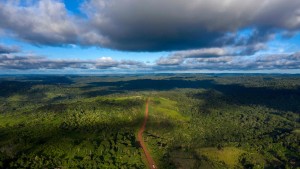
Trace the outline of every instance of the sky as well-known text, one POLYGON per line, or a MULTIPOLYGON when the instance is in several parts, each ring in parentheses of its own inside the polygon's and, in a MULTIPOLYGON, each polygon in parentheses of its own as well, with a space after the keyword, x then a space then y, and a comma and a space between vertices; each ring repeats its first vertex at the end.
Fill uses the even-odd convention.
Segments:
POLYGON ((100 74, 141 73, 268 73, 300 73, 300 0, 244 0, 242 4, 240 0, 191 0, 187 1, 177 0, 0 0, 0 74, 41 74, 45 73, 64 74, 100 74))

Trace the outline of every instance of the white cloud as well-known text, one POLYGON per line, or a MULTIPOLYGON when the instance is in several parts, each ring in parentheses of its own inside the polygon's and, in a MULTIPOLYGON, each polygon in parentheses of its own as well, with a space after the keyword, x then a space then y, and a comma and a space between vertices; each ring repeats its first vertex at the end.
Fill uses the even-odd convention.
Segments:
POLYGON ((68 59, 50 59, 46 57, 29 54, 20 56, 15 54, 0 54, 0 70, 19 69, 23 70, 28 69, 65 69, 69 68, 80 69, 108 69, 112 68, 121 69, 131 69, 132 67, 141 68, 145 63, 129 60, 115 60, 110 57, 102 57, 95 60, 90 60, 68 59))

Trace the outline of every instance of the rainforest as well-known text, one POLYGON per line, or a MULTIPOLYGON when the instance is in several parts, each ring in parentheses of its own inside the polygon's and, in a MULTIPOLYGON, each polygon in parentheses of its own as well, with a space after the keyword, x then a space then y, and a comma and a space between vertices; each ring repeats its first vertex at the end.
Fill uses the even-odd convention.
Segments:
POLYGON ((103 76, 89 75, 17 75, 13 76, 5 75, 0 76, 0 168, 151 168, 148 162, 138 137, 139 129, 146 120, 145 130, 142 134, 142 139, 149 154, 154 162, 156 168, 166 169, 181 168, 187 169, 232 168, 299 168, 300 164, 300 75, 254 74, 148 74, 146 75, 107 75, 103 76), (145 120, 145 108, 149 117, 145 120))

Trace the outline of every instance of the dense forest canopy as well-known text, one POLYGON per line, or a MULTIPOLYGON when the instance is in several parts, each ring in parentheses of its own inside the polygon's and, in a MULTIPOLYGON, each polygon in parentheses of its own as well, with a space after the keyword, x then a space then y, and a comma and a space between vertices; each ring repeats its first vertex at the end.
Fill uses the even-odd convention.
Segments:
POLYGON ((144 136, 148 148, 159 168, 296 168, 300 166, 300 75, 233 74, 162 74, 150 75, 130 75, 118 76, 114 75, 100 76, 40 75, 0 76, 0 168, 147 168, 145 158, 137 140, 137 132, 143 120, 146 99, 150 97, 149 112, 149 118, 144 136))

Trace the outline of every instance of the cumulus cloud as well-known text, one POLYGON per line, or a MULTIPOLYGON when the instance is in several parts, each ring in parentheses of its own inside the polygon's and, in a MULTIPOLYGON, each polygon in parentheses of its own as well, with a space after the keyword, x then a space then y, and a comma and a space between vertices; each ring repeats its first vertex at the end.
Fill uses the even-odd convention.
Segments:
POLYGON ((252 45, 265 42, 271 39, 273 35, 279 32, 291 35, 291 32, 298 32, 300 28, 300 0, 294 0, 244 0, 242 4, 240 0, 192 0, 188 1, 176 0, 87 0, 81 5, 82 15, 71 14, 66 8, 64 4, 61 0, 46 0, 32 1, 23 7, 16 1, 3 0, 0 4, 0 29, 10 33, 15 37, 35 44, 44 45, 64 45, 75 44, 85 46, 98 46, 120 50, 131 51, 172 51, 215 47, 252 45), (253 29, 252 33, 246 38, 240 35, 240 31, 245 29, 253 29))
POLYGON ((215 70, 219 71, 226 70, 264 70, 287 69, 300 69, 300 52, 289 54, 269 54, 253 56, 252 58, 241 56, 226 56, 207 58, 185 58, 184 62, 178 65, 161 65, 157 64, 154 68, 155 70, 164 71, 181 71, 186 70, 184 71, 199 70, 215 70))
POLYGON ((95 64, 97 68, 110 67, 114 67, 118 66, 119 62, 115 60, 114 60, 110 57, 102 57, 96 60, 96 64, 95 64))
POLYGON ((156 63, 156 64, 161 65, 166 65, 164 66, 172 65, 170 66, 174 65, 178 65, 184 62, 184 58, 180 57, 177 57, 176 55, 174 56, 166 57, 162 57, 157 60, 156 63))
POLYGON ((5 55, 0 55, 0 69, 62 69, 70 67, 71 68, 86 68, 87 64, 91 64, 87 61, 67 60, 52 60, 45 57, 32 55, 22 56, 20 56, 12 54, 3 54, 5 55))
POLYGON ((30 55, 22 56, 14 54, 0 54, 0 70, 35 70, 72 69, 83 70, 83 69, 92 71, 95 70, 116 70, 139 71, 155 72, 174 71, 213 70, 219 71, 230 70, 263 70, 286 69, 300 69, 300 51, 295 53, 287 54, 268 54, 253 56, 251 58, 242 56, 232 56, 202 57, 192 57, 182 58, 184 61, 179 64, 175 64, 176 60, 167 64, 146 64, 142 62, 131 60, 116 60, 110 57, 103 57, 93 60, 64 59, 51 59, 42 56, 30 55))
POLYGON ((79 32, 79 26, 74 17, 69 15, 65 8, 65 5, 59 1, 55 0, 41 0, 34 3, 30 3, 33 5, 25 6, 19 6, 20 4, 15 1, 11 2, 8 1, 0 2, 0 28, 4 29, 14 37, 28 41, 34 44, 51 45, 60 45, 77 43, 79 32))
POLYGON ((175 65, 179 65, 183 63, 189 58, 208 58, 207 61, 210 58, 215 59, 219 57, 226 56, 250 56, 255 54, 255 53, 264 49, 266 49, 266 45, 261 43, 255 43, 257 44, 253 44, 242 46, 225 47, 221 48, 207 48, 188 50, 174 52, 165 57, 161 57, 155 62, 159 65, 164 65, 166 66, 171 65, 169 66, 175 65))
POLYGON ((144 64, 145 63, 133 61, 121 61, 115 60, 110 57, 102 57, 98 59, 94 60, 62 59, 50 59, 46 57, 40 56, 30 55, 24 56, 20 56, 12 54, 3 54, 1 55, 0 56, 0 69, 4 70, 11 69, 25 70, 28 69, 70 69, 68 68, 77 69, 106 69, 113 68, 128 69, 132 66, 136 65, 142 68, 144 64))
POLYGON ((15 46, 7 46, 0 44, 0 54, 4 54, 15 53, 20 52, 20 48, 15 46))
POLYGON ((156 63, 159 65, 178 65, 184 62, 185 58, 205 58, 222 56, 230 53, 229 52, 226 48, 202 48, 204 49, 188 50, 176 52, 175 52, 166 57, 162 57, 157 60, 156 63))

